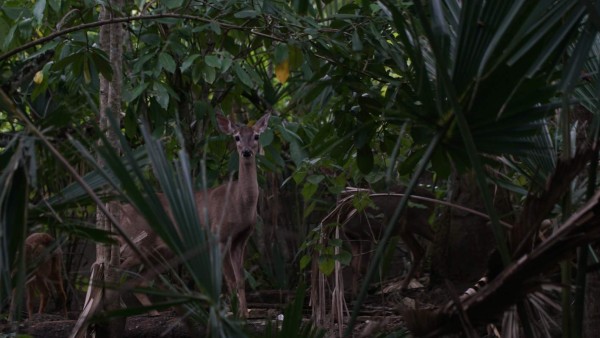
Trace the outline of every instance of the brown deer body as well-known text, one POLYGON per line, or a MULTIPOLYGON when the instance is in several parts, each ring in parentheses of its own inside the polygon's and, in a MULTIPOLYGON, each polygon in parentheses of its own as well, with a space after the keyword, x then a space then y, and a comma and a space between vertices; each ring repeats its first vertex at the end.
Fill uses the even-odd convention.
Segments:
MULTIPOLYGON (((234 137, 239 155, 239 165, 238 180, 228 182, 210 190, 195 193, 195 202, 200 221, 204 223, 207 217, 212 232, 218 236, 224 259, 223 264, 223 274, 230 293, 236 293, 238 299, 240 316, 247 316, 247 306, 244 287, 245 283, 243 264, 246 244, 254 228, 257 218, 257 206, 259 194, 256 167, 256 155, 259 149, 259 135, 266 130, 270 114, 266 114, 257 121, 252 127, 236 125, 230 120, 217 114, 217 120, 220 131, 234 137)), ((165 257, 172 256, 166 244, 153 232, 145 219, 130 205, 123 205, 121 211, 121 226, 131 239, 143 253, 149 257, 157 253, 165 257)), ((124 260, 121 265, 122 269, 126 270, 141 263, 140 258, 121 240, 121 256, 124 260)), ((143 294, 135 294, 143 305, 151 305, 149 299, 143 294)), ((171 213, 165 196, 159 194, 162 205, 171 213)))
POLYGON ((31 276, 26 283, 26 297, 28 313, 30 320, 34 312, 34 294, 36 290, 39 292, 39 306, 38 313, 44 313, 52 289, 51 285, 53 285, 59 299, 62 312, 67 319, 66 296, 63 285, 62 270, 62 251, 59 246, 52 251, 50 250, 55 243, 54 237, 46 233, 34 233, 27 237, 25 241, 25 258, 28 265, 33 264, 39 264, 34 269, 31 276))
MULTIPOLYGON (((351 267, 353 272, 352 277, 352 293, 356 294, 358 287, 358 276, 362 269, 364 261, 368 261, 373 243, 377 242, 382 236, 400 200, 406 189, 404 186, 397 186, 390 189, 389 193, 370 193, 371 205, 360 212, 351 207, 341 208, 339 221, 342 225, 342 234, 350 244, 352 255, 351 267)), ((432 203, 411 198, 409 205, 399 217, 395 235, 399 236, 408 248, 412 256, 412 264, 401 286, 402 291, 406 289, 414 276, 426 252, 414 235, 418 235, 432 242, 434 235, 429 223, 429 219, 434 209, 432 203)), ((412 195, 433 199, 433 193, 421 188, 416 188, 412 195)))

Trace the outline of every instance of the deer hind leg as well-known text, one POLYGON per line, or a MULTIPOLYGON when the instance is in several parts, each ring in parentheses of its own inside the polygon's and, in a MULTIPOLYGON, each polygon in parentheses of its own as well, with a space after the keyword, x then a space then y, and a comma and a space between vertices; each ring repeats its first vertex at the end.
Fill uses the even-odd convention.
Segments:
POLYGON ((363 274, 364 270, 364 262, 369 262, 369 256, 370 244, 363 240, 358 239, 350 240, 352 253, 351 268, 352 276, 351 283, 352 283, 351 287, 352 295, 355 296, 357 295, 359 287, 359 277, 363 274))
POLYGON ((37 282, 37 278, 33 280, 32 280, 27 283, 25 293, 26 291, 26 303, 28 313, 28 317, 30 320, 33 316, 34 310, 34 297, 35 285, 37 282))
POLYGON ((400 236, 409 249, 412 255, 413 260, 410 268, 401 286, 401 290, 406 290, 415 273, 420 266, 421 261, 424 256, 425 252, 424 250, 416 239, 411 233, 403 232, 400 236))
POLYGON ((48 301, 50 294, 50 288, 49 284, 50 282, 48 279, 44 278, 36 277, 36 282, 40 300, 39 301, 39 306, 38 313, 41 314, 45 312, 48 301))
POLYGON ((68 317, 67 310, 67 297, 65 291, 63 282, 62 269, 62 253, 57 253, 53 258, 52 265, 53 263, 52 275, 51 273, 50 279, 54 285, 57 295, 59 299, 61 309, 64 317, 66 318, 68 317))

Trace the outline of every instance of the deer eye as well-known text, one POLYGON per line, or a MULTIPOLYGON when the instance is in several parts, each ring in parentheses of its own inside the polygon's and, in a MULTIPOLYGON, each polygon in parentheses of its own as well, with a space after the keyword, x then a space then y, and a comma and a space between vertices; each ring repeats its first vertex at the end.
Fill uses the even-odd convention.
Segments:
POLYGON ((258 140, 259 139, 259 135, 257 134, 254 135, 254 140, 258 140))
POLYGON ((240 140, 240 136, 238 135, 237 134, 234 138, 236 142, 239 142, 240 140))

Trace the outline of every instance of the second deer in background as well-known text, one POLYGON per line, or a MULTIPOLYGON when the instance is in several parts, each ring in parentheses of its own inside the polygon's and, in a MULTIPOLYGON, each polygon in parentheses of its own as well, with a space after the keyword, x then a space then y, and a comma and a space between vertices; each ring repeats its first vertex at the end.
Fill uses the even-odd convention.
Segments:
MULTIPOLYGON (((361 191, 369 195, 370 202, 368 207, 360 211, 353 207, 351 200, 359 190, 347 191, 350 195, 338 203, 339 211, 328 218, 327 222, 338 221, 341 225, 343 235, 350 244, 352 255, 352 293, 356 294, 358 287, 358 277, 365 261, 369 261, 372 247, 383 235, 406 189, 404 186, 394 186, 386 193, 376 193, 366 190, 361 191), (344 206, 342 201, 350 201, 344 206), (331 218, 337 216, 337 220, 331 218)), ((395 235, 399 236, 408 248, 412 256, 412 264, 401 286, 402 290, 406 290, 420 265, 425 254, 425 250, 417 239, 416 234, 432 242, 434 234, 429 223, 429 219, 434 210, 433 203, 427 201, 411 198, 410 203, 398 219, 395 235)), ((412 195, 432 200, 435 196, 430 192, 422 188, 416 188, 412 195)))
POLYGON ((34 294, 37 290, 39 294, 39 306, 38 313, 44 313, 49 298, 53 289, 56 293, 60 301, 61 310, 64 317, 67 318, 67 307, 66 303, 67 299, 64 289, 62 271, 62 251, 60 247, 52 248, 55 244, 55 239, 50 235, 46 233, 33 233, 25 239, 25 259, 28 265, 36 265, 33 270, 31 277, 26 284, 26 293, 27 307, 29 318, 32 318, 34 311, 34 294))
MULTIPOLYGON (((257 206, 259 194, 256 166, 256 156, 259 150, 259 135, 266 130, 270 114, 265 114, 251 127, 236 124, 222 115, 217 115, 218 126, 221 132, 233 136, 239 157, 239 165, 238 180, 232 180, 212 189, 195 192, 195 203, 201 222, 205 220, 204 209, 208 214, 208 219, 212 232, 218 235, 220 244, 224 259, 223 264, 223 273, 229 292, 237 294, 240 316, 245 317, 247 313, 244 270, 243 266, 246 244, 253 230, 257 220, 257 206)), ((164 256, 171 255, 170 251, 165 243, 152 230, 145 219, 130 205, 123 205, 121 212, 121 225, 124 230, 141 251, 151 257, 153 253, 157 252, 164 256)), ((121 265, 122 269, 126 270, 142 263, 139 256, 122 241, 121 256, 124 260, 121 265)), ((145 294, 135 294, 143 305, 151 305, 145 294)), ((169 210, 168 202, 163 194, 158 195, 165 209, 169 210)))

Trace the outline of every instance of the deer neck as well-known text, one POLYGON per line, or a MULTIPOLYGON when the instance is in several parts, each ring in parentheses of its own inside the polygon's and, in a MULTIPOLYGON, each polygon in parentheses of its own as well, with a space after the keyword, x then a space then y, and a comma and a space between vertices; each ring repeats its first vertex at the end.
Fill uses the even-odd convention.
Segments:
POLYGON ((236 195, 238 197, 240 205, 246 210, 250 212, 255 212, 258 199, 259 192, 257 178, 256 165, 254 157, 250 160, 240 160, 238 179, 236 195))

